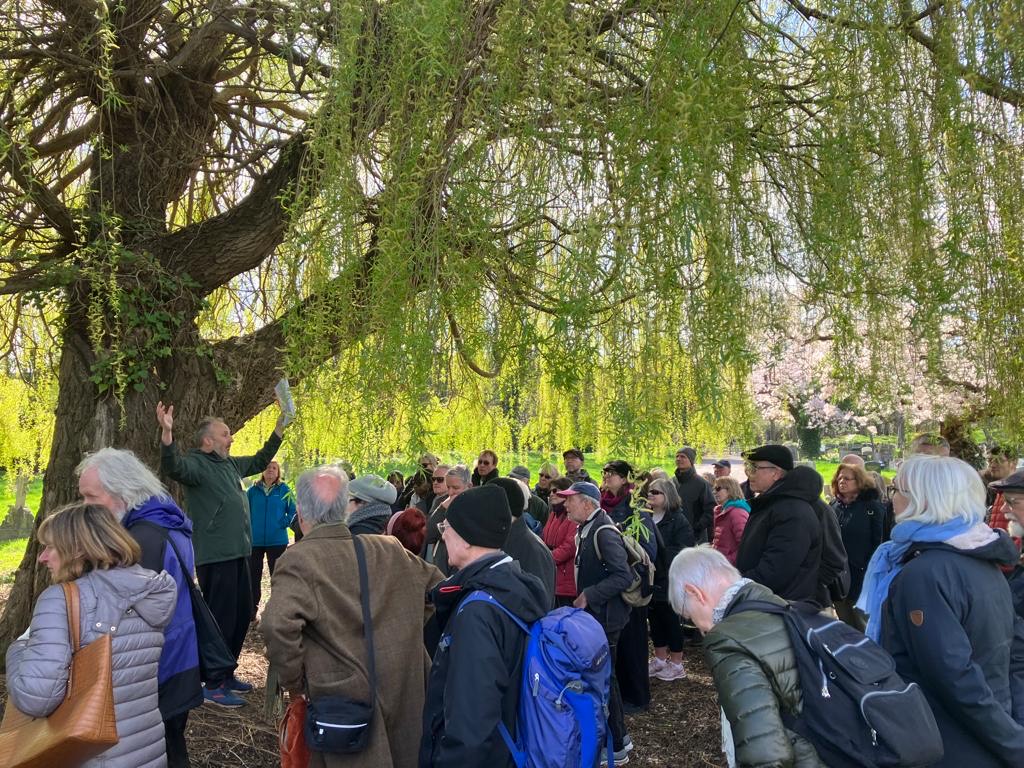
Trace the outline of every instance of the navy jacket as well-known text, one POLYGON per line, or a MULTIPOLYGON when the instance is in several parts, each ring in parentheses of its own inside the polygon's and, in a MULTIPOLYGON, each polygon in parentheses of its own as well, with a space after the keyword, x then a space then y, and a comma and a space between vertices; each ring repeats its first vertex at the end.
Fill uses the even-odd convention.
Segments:
POLYGON ((247 490, 249 506, 253 547, 263 547, 286 546, 288 542, 288 529, 296 514, 294 498, 288 485, 280 482, 274 484, 268 491, 260 480, 247 490))
POLYGON ((589 521, 579 526, 577 533, 576 578, 578 591, 586 595, 588 612, 592 613, 608 635, 621 631, 628 624, 631 608, 622 600, 621 593, 633 584, 634 574, 629 567, 625 548, 620 534, 608 529, 600 531, 600 548, 603 559, 599 558, 593 542, 595 533, 601 526, 614 524, 611 518, 600 509, 589 521))
POLYGON ((487 592, 528 625, 546 614, 549 598, 540 580, 520 570, 519 564, 502 551, 473 562, 438 584, 431 593, 436 619, 443 631, 429 672, 419 764, 423 768, 510 768, 515 765, 497 727, 500 721, 514 734, 527 634, 499 608, 482 602, 469 603, 460 614, 458 609, 464 598, 477 589, 487 592))
POLYGON ((952 768, 1018 767, 1024 764, 1024 621, 1015 615, 1009 587, 998 566, 1017 561, 1017 548, 1004 532, 998 531, 999 540, 974 550, 959 550, 945 544, 914 544, 909 552, 904 567, 893 581, 882 610, 882 645, 892 654, 899 674, 906 680, 918 683, 926 694, 943 737, 945 756, 937 765, 952 768))
POLYGON ((684 471, 677 469, 672 479, 681 500, 682 510, 687 516, 698 542, 708 542, 713 538, 714 528, 713 524, 714 510, 716 505, 712 489, 708 482, 692 468, 684 471))
POLYGON ((854 603, 859 596, 867 566, 874 552, 883 541, 886 513, 886 509, 876 488, 870 488, 861 492, 856 499, 849 504, 845 504, 837 497, 831 505, 838 519, 850 571, 851 583, 847 598, 854 603))
POLYGON ((174 550, 168 546, 164 533, 154 527, 164 529, 173 541, 189 569, 189 579, 194 568, 194 557, 191 539, 192 523, 171 499, 153 497, 129 512, 122 519, 122 524, 137 542, 142 550, 141 566, 155 572, 166 571, 174 580, 177 590, 175 609, 170 622, 164 630, 164 643, 158 666, 159 707, 164 720, 203 704, 196 634, 188 582, 180 567, 174 550))

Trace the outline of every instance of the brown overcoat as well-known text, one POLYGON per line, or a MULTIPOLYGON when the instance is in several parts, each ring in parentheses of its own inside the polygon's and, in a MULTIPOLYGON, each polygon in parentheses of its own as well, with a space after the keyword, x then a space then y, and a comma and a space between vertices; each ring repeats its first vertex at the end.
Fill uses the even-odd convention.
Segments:
MULTIPOLYGON (((362 620, 357 563, 351 533, 344 523, 319 525, 278 559, 273 576, 271 596, 261 618, 261 629, 266 640, 268 656, 285 691, 306 690, 302 674, 306 674, 309 696, 342 695, 366 701, 368 694, 366 646, 362 634, 362 620)), ((416 768, 426 684, 430 661, 423 644, 423 625, 428 615, 425 593, 443 577, 437 569, 407 551, 393 536, 363 535, 359 537, 366 553, 377 677, 377 706, 368 749, 356 755, 313 755, 311 767, 416 768)))

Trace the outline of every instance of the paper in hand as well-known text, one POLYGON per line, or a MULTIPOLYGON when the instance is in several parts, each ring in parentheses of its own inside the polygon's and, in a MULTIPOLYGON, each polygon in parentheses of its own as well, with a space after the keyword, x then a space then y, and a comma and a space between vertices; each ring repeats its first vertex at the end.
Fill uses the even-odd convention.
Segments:
POLYGON ((275 393, 279 401, 282 413, 285 417, 285 425, 290 424, 296 418, 296 408, 287 379, 283 378, 275 385, 275 393))

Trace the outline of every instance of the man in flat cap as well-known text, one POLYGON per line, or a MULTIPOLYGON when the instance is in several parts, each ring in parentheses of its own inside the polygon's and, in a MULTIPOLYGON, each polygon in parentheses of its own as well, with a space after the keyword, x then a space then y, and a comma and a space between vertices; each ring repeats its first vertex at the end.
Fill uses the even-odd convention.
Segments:
POLYGON ((736 565, 742 575, 767 587, 786 600, 817 601, 820 597, 818 588, 822 551, 822 529, 814 504, 822 489, 822 479, 816 472, 806 467, 794 467, 794 459, 789 449, 782 445, 768 444, 757 448, 744 454, 746 473, 752 490, 758 495, 751 502, 751 511, 739 548, 736 565))

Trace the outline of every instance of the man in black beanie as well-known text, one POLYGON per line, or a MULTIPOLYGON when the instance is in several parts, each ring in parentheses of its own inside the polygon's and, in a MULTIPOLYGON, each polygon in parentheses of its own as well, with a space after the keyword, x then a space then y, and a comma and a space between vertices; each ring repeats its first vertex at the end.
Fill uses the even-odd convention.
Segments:
POLYGON ((697 543, 706 543, 713 539, 713 522, 715 502, 712 489, 706 480, 696 472, 696 452, 692 447, 683 446, 676 453, 676 468, 673 480, 681 501, 681 508, 692 526, 697 543))
POLYGON ((555 574, 555 566, 553 556, 545 543, 531 531, 523 514, 528 504, 529 488, 515 478, 506 477, 493 480, 489 483, 502 489, 506 494, 509 506, 512 511, 512 524, 506 541, 503 548, 505 552, 518 562, 522 570, 539 578, 544 585, 549 597, 548 608, 554 608, 555 574))
POLYGON ((515 732, 522 664, 529 636, 505 613, 506 610, 528 625, 547 613, 550 598, 539 579, 522 571, 516 561, 502 550, 513 520, 505 491, 492 483, 462 492, 449 506, 446 520, 439 525, 451 565, 459 570, 431 591, 436 619, 442 630, 429 675, 419 765, 424 768, 483 766, 490 768, 510 768, 515 764, 497 726, 502 722, 511 734, 515 732))

